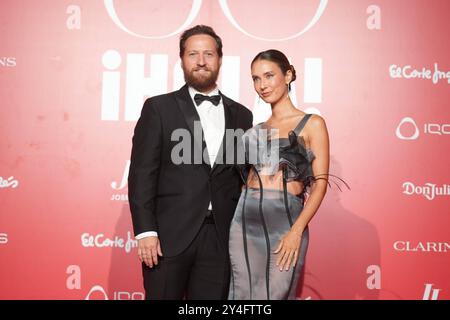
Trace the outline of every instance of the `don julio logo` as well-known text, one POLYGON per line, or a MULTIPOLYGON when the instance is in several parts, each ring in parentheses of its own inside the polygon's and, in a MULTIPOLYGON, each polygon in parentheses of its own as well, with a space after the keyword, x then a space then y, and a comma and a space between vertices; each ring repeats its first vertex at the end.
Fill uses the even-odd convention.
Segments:
POLYGON ((15 57, 6 57, 2 56, 1 58, 0 56, 0 67, 16 67, 17 64, 16 59, 15 57))
POLYGON ((450 196, 450 185, 445 184, 441 186, 437 186, 436 184, 428 183, 422 186, 417 186, 410 182, 404 182, 403 185, 403 194, 410 196, 415 194, 419 195, 423 195, 427 200, 433 200, 437 196, 450 196))

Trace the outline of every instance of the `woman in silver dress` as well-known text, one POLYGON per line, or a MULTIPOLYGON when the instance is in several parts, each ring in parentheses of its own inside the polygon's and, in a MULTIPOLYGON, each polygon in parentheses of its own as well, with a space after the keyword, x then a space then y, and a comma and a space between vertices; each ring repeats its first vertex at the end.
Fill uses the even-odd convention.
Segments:
POLYGON ((229 299, 295 299, 297 283, 303 266, 308 246, 309 235, 308 224, 318 210, 327 190, 329 163, 329 141, 325 121, 318 115, 305 114, 294 106, 289 96, 290 84, 296 77, 295 69, 282 52, 275 50, 268 50, 258 54, 251 63, 251 70, 254 87, 260 98, 271 105, 272 113, 267 121, 254 127, 244 134, 244 142, 247 164, 241 167, 242 177, 245 183, 230 229, 229 249, 231 265, 231 275, 229 299))

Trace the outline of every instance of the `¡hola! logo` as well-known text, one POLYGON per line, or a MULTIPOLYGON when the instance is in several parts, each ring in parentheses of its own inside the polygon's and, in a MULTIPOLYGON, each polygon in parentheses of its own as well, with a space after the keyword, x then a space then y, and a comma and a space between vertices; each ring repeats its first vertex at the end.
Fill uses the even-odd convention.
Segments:
MULTIPOLYGON (((122 108, 124 121, 137 121, 140 115, 143 101, 147 97, 168 93, 168 85, 169 73, 173 73, 173 91, 179 88, 185 83, 180 59, 173 66, 169 66, 169 54, 151 54, 149 61, 144 53, 126 53, 126 63, 122 63, 122 56, 117 50, 106 50, 102 57, 102 63, 105 68, 102 78, 101 109, 101 121, 119 121, 122 108), (125 76, 125 87, 121 83, 121 78, 125 76), (121 106, 121 94, 124 94, 124 102, 121 106), (141 70, 149 70, 145 76, 141 70)), ((316 57, 304 58, 303 75, 304 80, 303 95, 303 103, 322 103, 322 77, 323 71, 322 58, 316 57)), ((221 90, 232 99, 239 101, 241 65, 240 56, 224 56, 221 69, 221 90)), ((254 110, 254 123, 265 121, 270 114, 270 104, 260 105, 259 99, 255 99, 254 110)), ((294 104, 297 104, 295 85, 291 94, 294 104)), ((318 110, 313 108, 307 112, 321 114, 318 110)))
MULTIPOLYGON (((404 117, 400 122, 396 130, 396 135, 399 139, 404 140, 415 140, 419 138, 420 132, 419 128, 413 118, 409 117, 404 117), (408 135, 404 135, 401 128, 405 126, 412 126, 414 130, 412 134, 408 135)), ((424 126, 423 133, 427 134, 440 135, 450 135, 450 124, 425 123, 424 126)))
MULTIPOLYGON (((202 0, 193 0, 191 8, 185 21, 173 32, 163 35, 143 35, 132 31, 126 27, 120 19, 115 9, 114 2, 113 0, 104 0, 104 4, 109 16, 120 29, 129 34, 136 37, 148 39, 164 39, 175 35, 181 32, 189 26, 196 18, 202 6, 202 0)), ((219 0, 220 7, 228 21, 238 30, 247 36, 258 40, 269 41, 282 41, 294 39, 305 33, 317 23, 323 14, 329 1, 327 0, 321 0, 314 15, 307 25, 303 29, 298 32, 286 37, 275 39, 271 39, 257 36, 248 32, 243 28, 242 28, 233 15, 229 7, 227 0, 219 0)), ((168 10, 172 10, 169 6, 168 10)))
MULTIPOLYGON (((111 49, 104 53, 101 60, 104 68, 102 80, 101 101, 101 121, 121 121, 121 113, 125 121, 138 121, 144 99, 150 97, 168 92, 168 85, 169 74, 173 74, 173 80, 172 87, 174 91, 179 88, 185 83, 180 59, 173 66, 169 64, 169 54, 150 54, 148 63, 146 54, 140 53, 127 53, 125 57, 126 63, 122 61, 124 57, 117 50, 111 49), (120 104, 124 95, 123 105, 120 104)), ((304 81, 303 103, 322 103, 322 57, 308 57, 304 60, 303 75, 304 81)), ((120 19, 113 0, 104 0, 104 5, 108 14, 116 26, 129 35, 136 37, 155 40, 167 38, 178 34, 193 23, 201 8, 202 0, 193 0, 191 8, 187 18, 176 30, 167 34, 159 35, 140 34, 129 29, 120 19)), ((240 89, 240 80, 241 67, 240 56, 224 56, 222 61, 220 87, 225 94, 234 100, 239 101, 240 89)), ((224 14, 233 26, 248 36, 256 39, 268 41, 282 41, 298 37, 313 27, 322 16, 329 0, 319 0, 317 9, 309 23, 300 31, 289 36, 277 39, 269 39, 252 35, 241 27, 232 13, 226 0, 219 0, 220 7, 224 14)), ((253 106, 255 123, 265 121, 270 114, 270 104, 261 103, 256 98, 253 106)), ((296 90, 294 85, 291 97, 297 105, 296 90)), ((115 195, 113 200, 126 201, 126 197, 115 195)), ((320 114, 319 110, 315 108, 309 108, 308 112, 320 114)), ((168 11, 171 6, 167 6, 168 11)))
POLYGON ((442 289, 438 288, 433 288, 433 285, 435 284, 430 283, 426 283, 422 300, 438 300, 439 294, 442 289))

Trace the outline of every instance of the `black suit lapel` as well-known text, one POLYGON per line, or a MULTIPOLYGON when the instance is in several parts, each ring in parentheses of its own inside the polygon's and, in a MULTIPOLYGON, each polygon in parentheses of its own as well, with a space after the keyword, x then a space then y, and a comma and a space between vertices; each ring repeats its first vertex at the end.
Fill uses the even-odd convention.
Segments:
MULTIPOLYGON (((188 90, 188 86, 184 85, 180 90, 176 92, 176 100, 178 104, 180 110, 183 115, 186 122, 188 126, 191 136, 194 140, 194 146, 195 150, 193 150, 194 154, 201 155, 202 159, 201 162, 204 163, 203 154, 203 150, 205 150, 205 156, 209 161, 209 157, 207 151, 206 143, 203 137, 203 131, 201 127, 200 119, 192 100, 188 90), (194 123, 196 121, 198 121, 197 126, 200 126, 201 131, 195 132, 194 123)), ((209 173, 211 167, 206 163, 205 167, 209 173)))

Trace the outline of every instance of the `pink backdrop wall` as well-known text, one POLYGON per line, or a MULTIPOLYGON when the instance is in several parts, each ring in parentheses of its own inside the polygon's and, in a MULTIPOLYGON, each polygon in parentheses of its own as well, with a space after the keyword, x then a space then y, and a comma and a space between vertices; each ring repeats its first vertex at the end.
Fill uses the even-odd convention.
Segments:
POLYGON ((449 0, 344 0, 272 1, 205 0, 179 1, 122 0, 24 1, 1 0, 0 10, 0 299, 139 299, 143 297, 141 273, 132 234, 126 182, 133 130, 145 97, 178 89, 183 82, 178 55, 178 36, 183 29, 201 23, 213 26, 224 42, 224 59, 219 83, 224 93, 246 105, 254 113, 255 123, 264 121, 271 109, 259 101, 252 87, 249 65, 255 54, 262 50, 276 48, 286 53, 296 67, 298 76, 291 96, 300 109, 321 114, 327 121, 331 142, 331 172, 345 179, 351 186, 351 191, 330 189, 322 206, 310 225, 311 237, 303 284, 298 293, 299 299, 450 299, 450 279, 449 199, 450 191, 448 152, 450 145, 450 43, 449 0))

